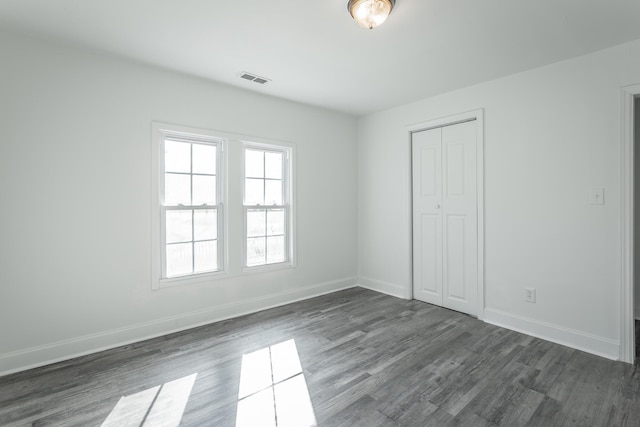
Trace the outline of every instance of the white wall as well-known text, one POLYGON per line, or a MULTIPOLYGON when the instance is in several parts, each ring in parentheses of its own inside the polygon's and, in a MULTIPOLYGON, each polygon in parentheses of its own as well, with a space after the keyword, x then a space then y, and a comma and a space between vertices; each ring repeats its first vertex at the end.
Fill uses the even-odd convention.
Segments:
POLYGON ((640 40, 603 51, 460 90, 367 116, 359 119, 359 220, 358 255, 360 280, 364 286, 405 297, 411 295, 410 150, 407 125, 481 108, 485 110, 485 317, 488 321, 610 357, 619 358, 621 255, 620 235, 621 203, 620 151, 621 145, 621 86, 640 82, 640 40), (588 193, 591 187, 605 187, 606 205, 589 205, 588 193), (537 288, 537 304, 524 303, 524 287, 537 288))
POLYGON ((0 33, 0 199, 0 374, 90 351, 351 286, 357 283, 356 121, 353 117, 184 76, 113 57, 0 33), (295 143, 297 152, 297 268, 262 274, 252 274, 190 286, 151 291, 151 171, 151 121, 222 131, 295 143))

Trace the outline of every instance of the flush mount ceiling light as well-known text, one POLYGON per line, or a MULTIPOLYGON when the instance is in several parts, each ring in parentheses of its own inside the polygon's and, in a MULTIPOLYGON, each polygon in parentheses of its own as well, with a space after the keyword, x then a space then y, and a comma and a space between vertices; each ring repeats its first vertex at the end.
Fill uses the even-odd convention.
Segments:
POLYGON ((347 7, 349 12, 359 26, 366 28, 371 29, 384 23, 388 16, 391 12, 395 4, 395 0, 349 0, 347 7))

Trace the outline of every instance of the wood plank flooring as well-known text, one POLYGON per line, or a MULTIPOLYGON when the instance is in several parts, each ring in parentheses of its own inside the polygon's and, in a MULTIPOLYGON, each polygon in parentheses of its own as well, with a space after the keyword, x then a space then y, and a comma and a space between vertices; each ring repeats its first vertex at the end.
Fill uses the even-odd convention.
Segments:
POLYGON ((416 301, 407 301, 356 288, 151 340, 0 378, 0 426, 68 426, 131 425, 233 426, 250 418, 248 425, 295 425, 359 426, 640 426, 640 374, 635 366, 612 361, 484 323, 458 313, 416 301), (265 366, 272 371, 263 377, 255 366, 265 366), (257 385, 240 385, 241 378, 254 380, 257 385), (277 360, 286 353, 298 353, 283 362, 277 360))

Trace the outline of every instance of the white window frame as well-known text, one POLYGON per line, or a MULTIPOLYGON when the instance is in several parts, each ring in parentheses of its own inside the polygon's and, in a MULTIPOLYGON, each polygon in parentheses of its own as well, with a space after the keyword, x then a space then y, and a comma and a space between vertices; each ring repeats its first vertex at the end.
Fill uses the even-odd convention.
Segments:
POLYGON ((198 282, 225 276, 228 269, 226 235, 227 237, 226 178, 226 149, 227 141, 211 131, 159 123, 153 123, 152 128, 152 160, 152 188, 154 199, 152 206, 152 245, 153 249, 152 270, 152 288, 156 289, 198 282), (165 237, 165 220, 166 212, 176 208, 164 206, 164 139, 170 139, 182 141, 194 144, 212 144, 217 146, 216 168, 217 204, 204 206, 186 206, 182 208, 191 210, 206 209, 217 209, 217 238, 218 270, 210 272, 194 273, 175 277, 167 278, 165 256, 166 252, 165 237))
POLYGON ((243 141, 242 154, 242 192, 243 214, 242 256, 242 272, 260 272, 288 268, 296 267, 295 252, 295 214, 294 191, 295 176, 294 169, 295 164, 294 157, 294 147, 290 145, 250 141, 243 141), (277 263, 268 263, 252 266, 247 265, 247 244, 248 240, 247 223, 247 212, 253 209, 265 209, 268 213, 269 209, 282 209, 285 213, 285 260, 277 263), (246 150, 253 150, 282 153, 283 157, 283 199, 281 205, 245 205, 245 156, 246 150))

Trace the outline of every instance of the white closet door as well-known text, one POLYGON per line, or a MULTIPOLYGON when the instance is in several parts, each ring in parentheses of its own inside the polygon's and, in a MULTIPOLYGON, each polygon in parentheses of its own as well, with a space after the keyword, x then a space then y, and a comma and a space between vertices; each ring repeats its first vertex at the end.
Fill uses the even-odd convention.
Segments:
POLYGON ((477 314, 478 229, 477 222, 476 122, 472 121, 442 128, 443 190, 443 306, 473 315, 477 314))
POLYGON ((477 316, 478 227, 477 219, 476 122, 472 121, 414 133, 412 137, 413 153, 413 232, 414 298, 477 316))
POLYGON ((442 281, 443 277, 442 266, 442 185, 442 132, 441 128, 414 133, 412 137, 413 201, 413 264, 414 298, 433 304, 442 305, 442 281))

